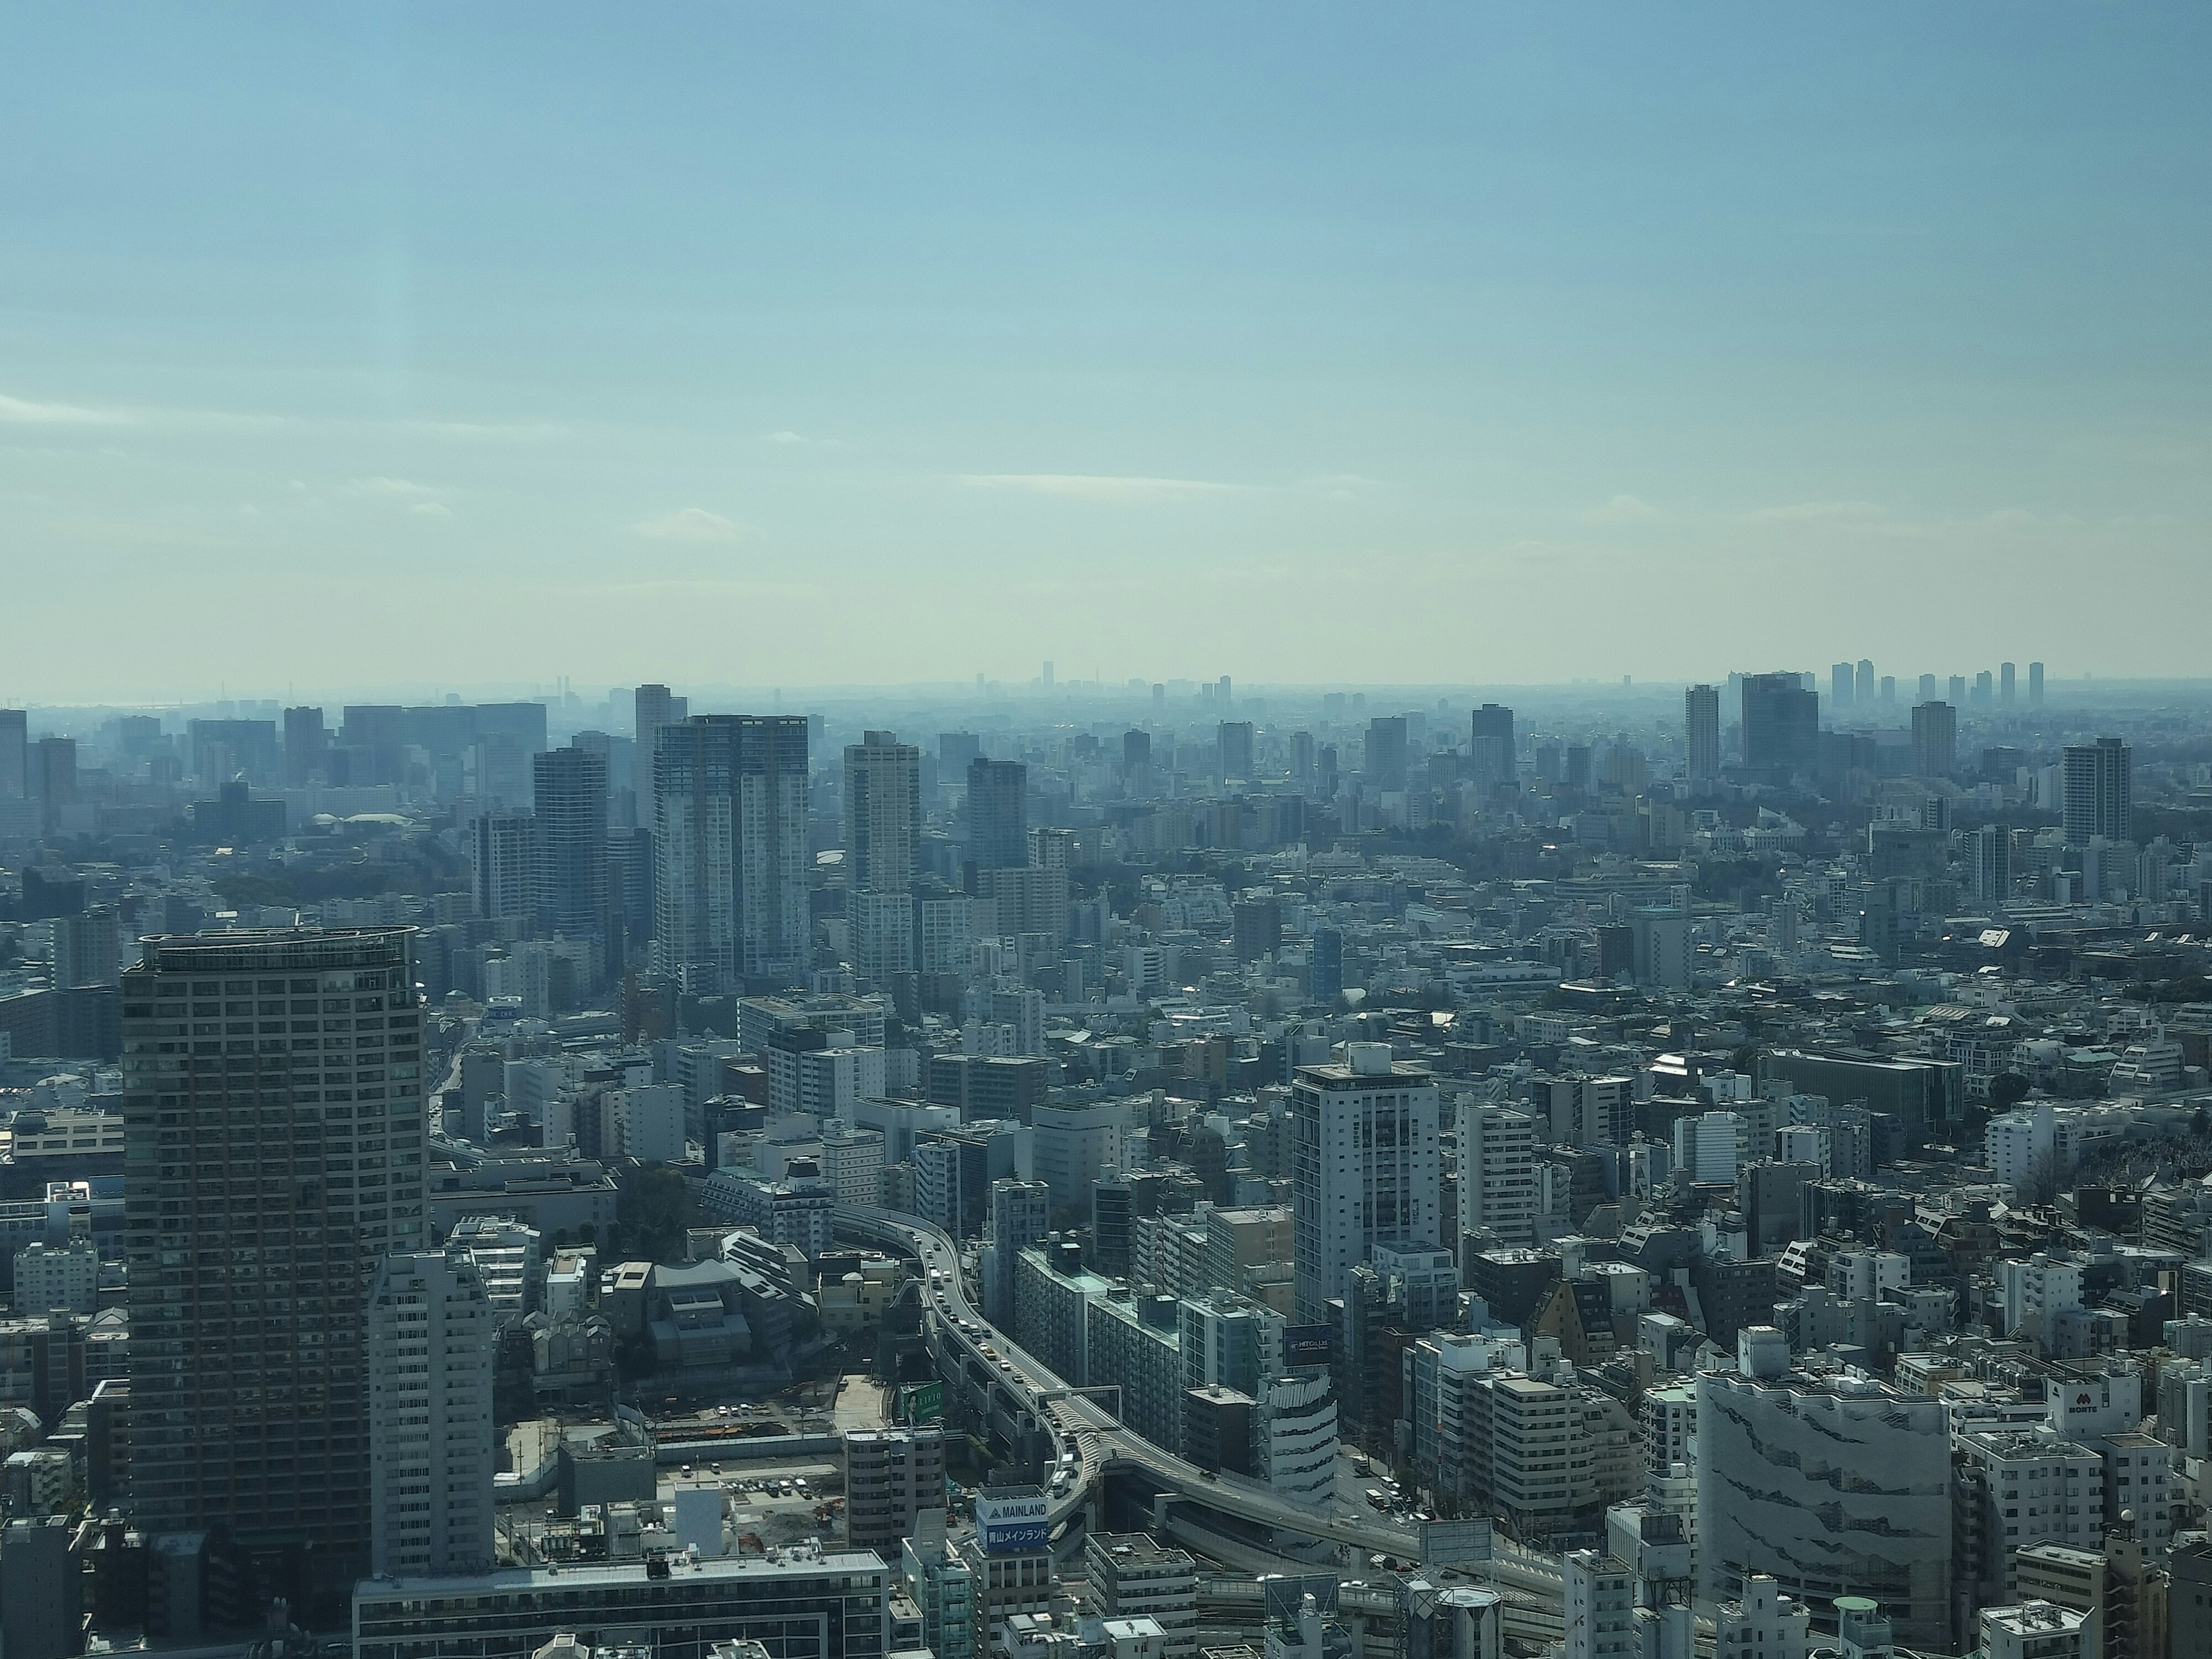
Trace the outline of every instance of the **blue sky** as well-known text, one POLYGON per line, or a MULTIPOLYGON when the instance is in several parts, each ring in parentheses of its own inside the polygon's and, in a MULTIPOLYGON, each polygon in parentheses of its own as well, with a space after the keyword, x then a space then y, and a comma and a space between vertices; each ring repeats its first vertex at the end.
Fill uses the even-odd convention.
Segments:
POLYGON ((1870 654, 1901 675, 2045 659, 2056 672, 2196 674, 2212 584, 2207 303, 2208 15, 2202 7, 1121 5, 14 7, 0 27, 0 701, 544 679, 794 684, 1060 674, 1423 684, 1687 676, 1870 654))

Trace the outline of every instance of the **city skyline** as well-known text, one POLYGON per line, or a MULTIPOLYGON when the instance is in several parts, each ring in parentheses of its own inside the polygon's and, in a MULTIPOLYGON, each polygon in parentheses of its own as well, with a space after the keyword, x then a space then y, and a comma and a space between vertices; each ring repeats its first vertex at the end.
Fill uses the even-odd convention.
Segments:
POLYGON ((209 679, 204 642, 222 638, 230 681, 423 678, 460 659, 502 679, 597 656, 611 679, 738 659, 760 684, 1026 677, 1037 656, 1157 678, 1162 655, 1255 679, 1303 658, 1353 680, 1473 667, 1501 684, 1599 674, 1694 678, 1697 633, 1755 632, 1773 655, 1818 664, 1838 632, 1878 658, 1936 659, 1967 611, 2027 656, 2099 672, 2189 672, 2204 600, 2204 237, 2186 158, 2204 150, 2199 15, 1881 8, 1735 28, 1717 14, 1476 18, 1429 9, 1352 24, 1321 12, 1127 10, 1080 20, 963 6, 874 18, 865 30, 802 11, 690 14, 647 35, 589 15, 526 44, 497 9, 185 24, 151 9, 115 34, 63 12, 9 20, 10 59, 40 66, 10 103, 15 153, 42 160, 7 185, 16 233, 0 282, 0 538, 11 548, 9 697, 143 696, 209 679), (129 679, 80 639, 94 602, 100 626, 131 643, 129 679), (2158 605, 2058 605, 2087 576, 2158 605), (1341 626, 1352 590, 1382 598, 1370 629, 1341 626))

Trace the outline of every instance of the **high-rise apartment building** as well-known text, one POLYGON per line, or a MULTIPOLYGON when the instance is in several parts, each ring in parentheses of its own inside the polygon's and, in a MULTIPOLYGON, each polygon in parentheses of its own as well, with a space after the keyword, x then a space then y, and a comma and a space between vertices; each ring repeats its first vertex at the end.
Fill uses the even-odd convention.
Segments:
POLYGON ((1460 1237, 1478 1230, 1487 1231, 1507 1246, 1533 1245, 1537 1201, 1534 1151, 1539 1127, 1535 1116, 1501 1103, 1468 1100, 1460 1103, 1457 1118, 1459 1162, 1456 1193, 1458 1236, 1452 1241, 1456 1255, 1460 1237))
POLYGON ((526 918, 535 915, 541 869, 536 821, 528 814, 495 808, 477 817, 474 829, 472 874, 477 914, 489 919, 526 918))
POLYGON ((368 1293, 380 1257, 426 1244, 422 1016, 414 990, 411 927, 153 938, 122 979, 133 1519, 149 1535, 222 1526, 242 1542, 286 1540, 310 1550, 325 1590, 356 1577, 369 1560, 371 1516, 365 1363, 368 1293))
POLYGON ((2008 710, 2014 705, 2016 696, 2016 676, 2015 665, 2008 660, 2000 665, 1999 696, 2002 705, 2008 710))
POLYGON ((572 939, 598 934, 605 929, 609 907, 606 762, 604 755, 575 746, 538 753, 533 757, 533 797, 539 871, 538 903, 546 927, 572 939))
POLYGON ((918 1516, 924 1511, 943 1510, 946 1497, 945 1448, 942 1431, 933 1427, 850 1431, 845 1437, 848 1539, 854 1549, 872 1549, 888 1558, 915 1529, 918 1516))
POLYGON ((1376 1243, 1436 1245, 1439 1239, 1440 1158, 1437 1086, 1426 1070, 1394 1062, 1388 1043, 1349 1042, 1340 1061, 1297 1067, 1290 1089, 1293 1137, 1293 1281, 1296 1313, 1301 1324, 1325 1321, 1327 1301, 1345 1294, 1352 1268, 1368 1259, 1376 1243))
POLYGON ((1818 693, 1806 688, 1796 673, 1780 672, 1745 676, 1742 684, 1743 727, 1746 764, 1756 769, 1807 769, 1817 760, 1819 736, 1818 693))
POLYGON ((2131 750, 2119 738, 2100 738, 2092 744, 2068 744, 2062 750, 2062 807, 2064 841, 2069 847, 2085 847, 2094 836, 2115 841, 2129 840, 2131 823, 2131 750))
POLYGON ((1832 712, 1838 716, 1851 708, 1855 702, 1856 673, 1854 665, 1847 661, 1832 664, 1831 673, 1831 695, 1832 712))
POLYGON ((634 779, 635 821, 647 826, 653 823, 653 805, 656 774, 655 760, 659 727, 689 720, 687 697, 673 696, 665 684, 647 684, 636 687, 633 695, 634 719, 634 779))
POLYGON ((1986 902, 2001 902, 2010 896, 2012 882, 2011 831, 2000 823, 1981 826, 1973 832, 1968 843, 1973 897, 1986 902))
POLYGON ((895 733, 869 730, 861 744, 848 745, 844 751, 844 840, 852 891, 863 894, 903 895, 911 890, 915 873, 921 822, 920 794, 921 755, 918 747, 896 742, 895 733))
POLYGON ((1712 779, 1719 776, 1721 759, 1718 690, 1709 684, 1698 684, 1685 690, 1685 729, 1686 774, 1691 780, 1712 779))
POLYGON ((1027 766, 1020 762, 990 759, 978 756, 967 766, 969 860, 979 869, 1021 867, 1029 863, 1027 825, 1027 766))
POLYGON ((1917 704, 1911 712, 1911 738, 1915 775, 1928 778, 1947 775, 1956 769, 1956 709, 1953 705, 1938 701, 1917 704))
POLYGON ((1856 703, 1863 710, 1876 700, 1877 681, 1874 665, 1871 659, 1861 659, 1856 666, 1856 703))
POLYGON ((2028 666, 2029 699, 2031 705, 2039 707, 2044 702, 2045 665, 2039 661, 2032 661, 2028 666))
POLYGON ((468 1254, 456 1251, 396 1253, 383 1258, 370 1292, 368 1320, 368 1416, 373 1573, 398 1577, 450 1576, 486 1571, 493 1564, 493 1496, 496 1460, 494 1403, 495 1314, 486 1285, 468 1254))
POLYGON ((807 962, 811 940, 808 893, 807 770, 808 724, 805 716, 703 715, 660 727, 656 751, 655 843, 659 866, 655 956, 658 968, 692 992, 728 991, 747 981, 786 979, 807 962))

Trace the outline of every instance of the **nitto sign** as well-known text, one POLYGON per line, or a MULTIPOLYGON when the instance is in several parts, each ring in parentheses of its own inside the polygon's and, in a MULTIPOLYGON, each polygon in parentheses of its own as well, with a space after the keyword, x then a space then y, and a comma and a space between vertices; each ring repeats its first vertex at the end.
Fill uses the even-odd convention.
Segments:
POLYGON ((1047 1499, 1040 1493, 1025 1493, 1017 1496, 979 1497, 975 1504, 978 1532, 987 1553, 1003 1553, 1042 1549, 1048 1546, 1049 1528, 1047 1499))

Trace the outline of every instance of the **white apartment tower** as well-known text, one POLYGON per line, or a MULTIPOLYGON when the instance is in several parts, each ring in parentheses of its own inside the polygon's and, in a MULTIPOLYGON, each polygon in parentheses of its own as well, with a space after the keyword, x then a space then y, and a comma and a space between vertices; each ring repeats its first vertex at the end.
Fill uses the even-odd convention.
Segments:
POLYGON ((1459 1105, 1457 1118, 1460 1164, 1457 1191, 1458 1236, 1480 1230, 1487 1230, 1508 1246, 1526 1246, 1534 1244, 1536 1194, 1534 1164, 1537 1124, 1534 1116, 1503 1104, 1468 1100, 1459 1105))
POLYGON ((1388 1043, 1347 1042, 1341 1061, 1298 1067, 1290 1090, 1293 1132, 1293 1254, 1295 1311, 1301 1324, 1323 1322, 1328 1300, 1346 1294, 1352 1268, 1368 1260, 1376 1243, 1435 1246, 1439 1243, 1439 1090, 1426 1070, 1395 1063, 1388 1043))
POLYGON ((404 1577, 463 1575, 489 1571, 493 1557, 493 1494, 495 1464, 493 1394, 494 1313, 481 1275, 465 1253, 399 1253, 384 1258, 369 1298, 368 1342, 372 1572, 404 1577))

